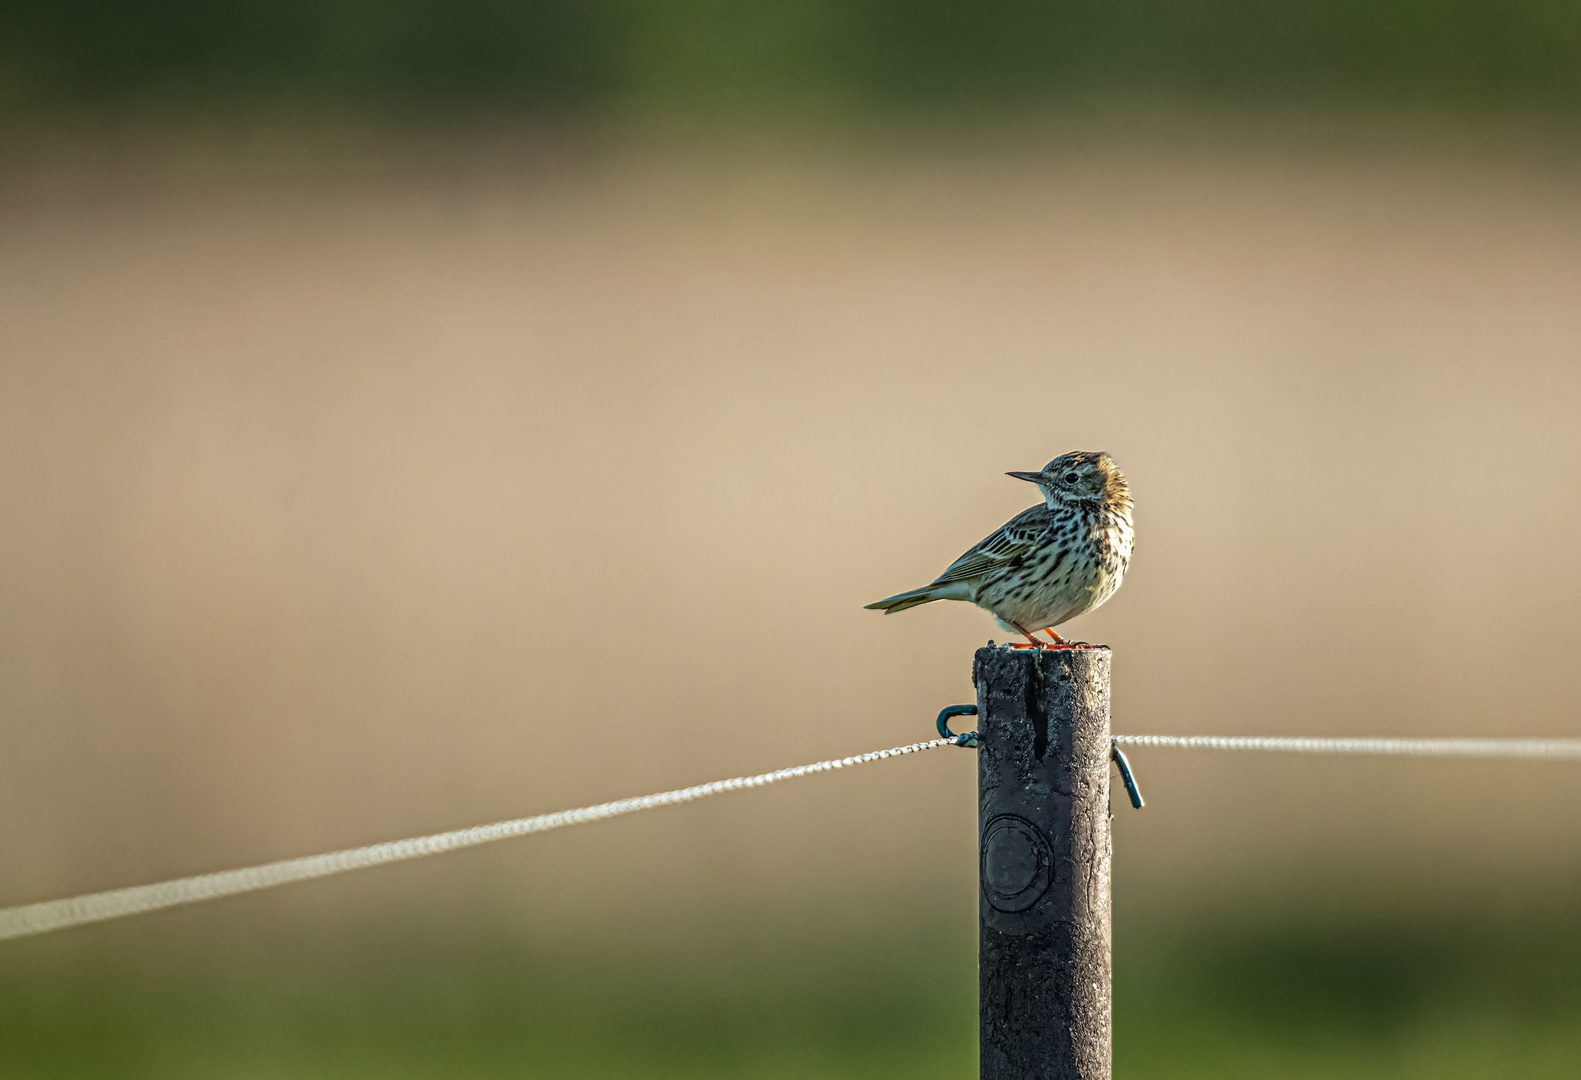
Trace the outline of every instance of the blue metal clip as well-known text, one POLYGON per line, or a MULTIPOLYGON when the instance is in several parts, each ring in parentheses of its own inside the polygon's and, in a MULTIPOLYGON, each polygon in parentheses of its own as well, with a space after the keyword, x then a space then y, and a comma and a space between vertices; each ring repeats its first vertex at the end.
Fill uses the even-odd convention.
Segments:
POLYGON ((947 707, 940 712, 937 721, 937 729, 941 737, 954 741, 957 746, 975 748, 980 745, 979 733, 975 731, 957 734, 950 731, 948 721, 952 716, 978 716, 978 707, 974 705, 955 705, 947 707))
POLYGON ((1137 809, 1143 808, 1145 804, 1143 797, 1132 773, 1128 760, 1117 744, 1111 742, 1111 758, 1118 767, 1123 782, 1133 807, 1137 809))

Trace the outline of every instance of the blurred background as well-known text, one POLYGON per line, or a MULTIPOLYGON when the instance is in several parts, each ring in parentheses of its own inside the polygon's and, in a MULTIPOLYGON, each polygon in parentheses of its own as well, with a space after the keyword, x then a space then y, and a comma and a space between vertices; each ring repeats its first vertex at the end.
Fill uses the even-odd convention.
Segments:
MULTIPOLYGON (((1119 732, 1581 736, 1581 6, 1554 0, 894 4, 886 0, 227 3, 0 4, 0 905, 29 902, 538 813, 924 739, 940 706, 972 699, 971 652, 998 631, 969 605, 940 604, 886 619, 860 605, 920 583, 1030 500, 1004 473, 1076 448, 1110 450, 1134 487, 1140 543, 1123 591, 1070 632, 1112 645, 1119 732)), ((968 1077, 976 1067, 975 772, 969 753, 946 751, 329 881, 0 945, 0 1077, 968 1077)), ((1122 1077, 1572 1077, 1581 1058, 1581 778, 1570 765, 1233 756, 1137 750, 1147 810, 1115 809, 1116 1068, 1122 1077)))

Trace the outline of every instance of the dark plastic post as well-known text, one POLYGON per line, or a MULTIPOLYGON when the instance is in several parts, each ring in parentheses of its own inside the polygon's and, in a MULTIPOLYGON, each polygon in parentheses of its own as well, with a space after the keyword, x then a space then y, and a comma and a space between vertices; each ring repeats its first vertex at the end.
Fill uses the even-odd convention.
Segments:
POLYGON ((1111 1080, 1110 749, 1110 653, 1107 647, 1032 651, 990 646, 976 652, 974 670, 979 702, 980 951, 980 1074, 983 1080, 1111 1080))

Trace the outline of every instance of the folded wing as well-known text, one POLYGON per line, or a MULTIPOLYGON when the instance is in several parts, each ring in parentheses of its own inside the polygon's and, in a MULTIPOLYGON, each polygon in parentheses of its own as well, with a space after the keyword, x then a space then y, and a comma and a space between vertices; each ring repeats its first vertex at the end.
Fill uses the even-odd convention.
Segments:
POLYGON ((1039 504, 1021 513, 959 557, 936 580, 934 584, 973 581, 996 569, 1013 567, 1034 548, 1051 523, 1051 514, 1045 505, 1039 504))

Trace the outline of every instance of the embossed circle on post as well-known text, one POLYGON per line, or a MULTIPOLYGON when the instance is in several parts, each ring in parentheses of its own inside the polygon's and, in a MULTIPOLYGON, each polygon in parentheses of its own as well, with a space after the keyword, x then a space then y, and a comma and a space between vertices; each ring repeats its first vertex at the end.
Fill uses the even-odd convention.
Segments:
POLYGON ((1012 913, 1027 910, 1044 894, 1052 880, 1052 851, 1048 841, 1032 823, 1016 815, 1001 815, 991 820, 983 832, 981 878, 984 893, 991 906, 1002 912, 1012 913))

